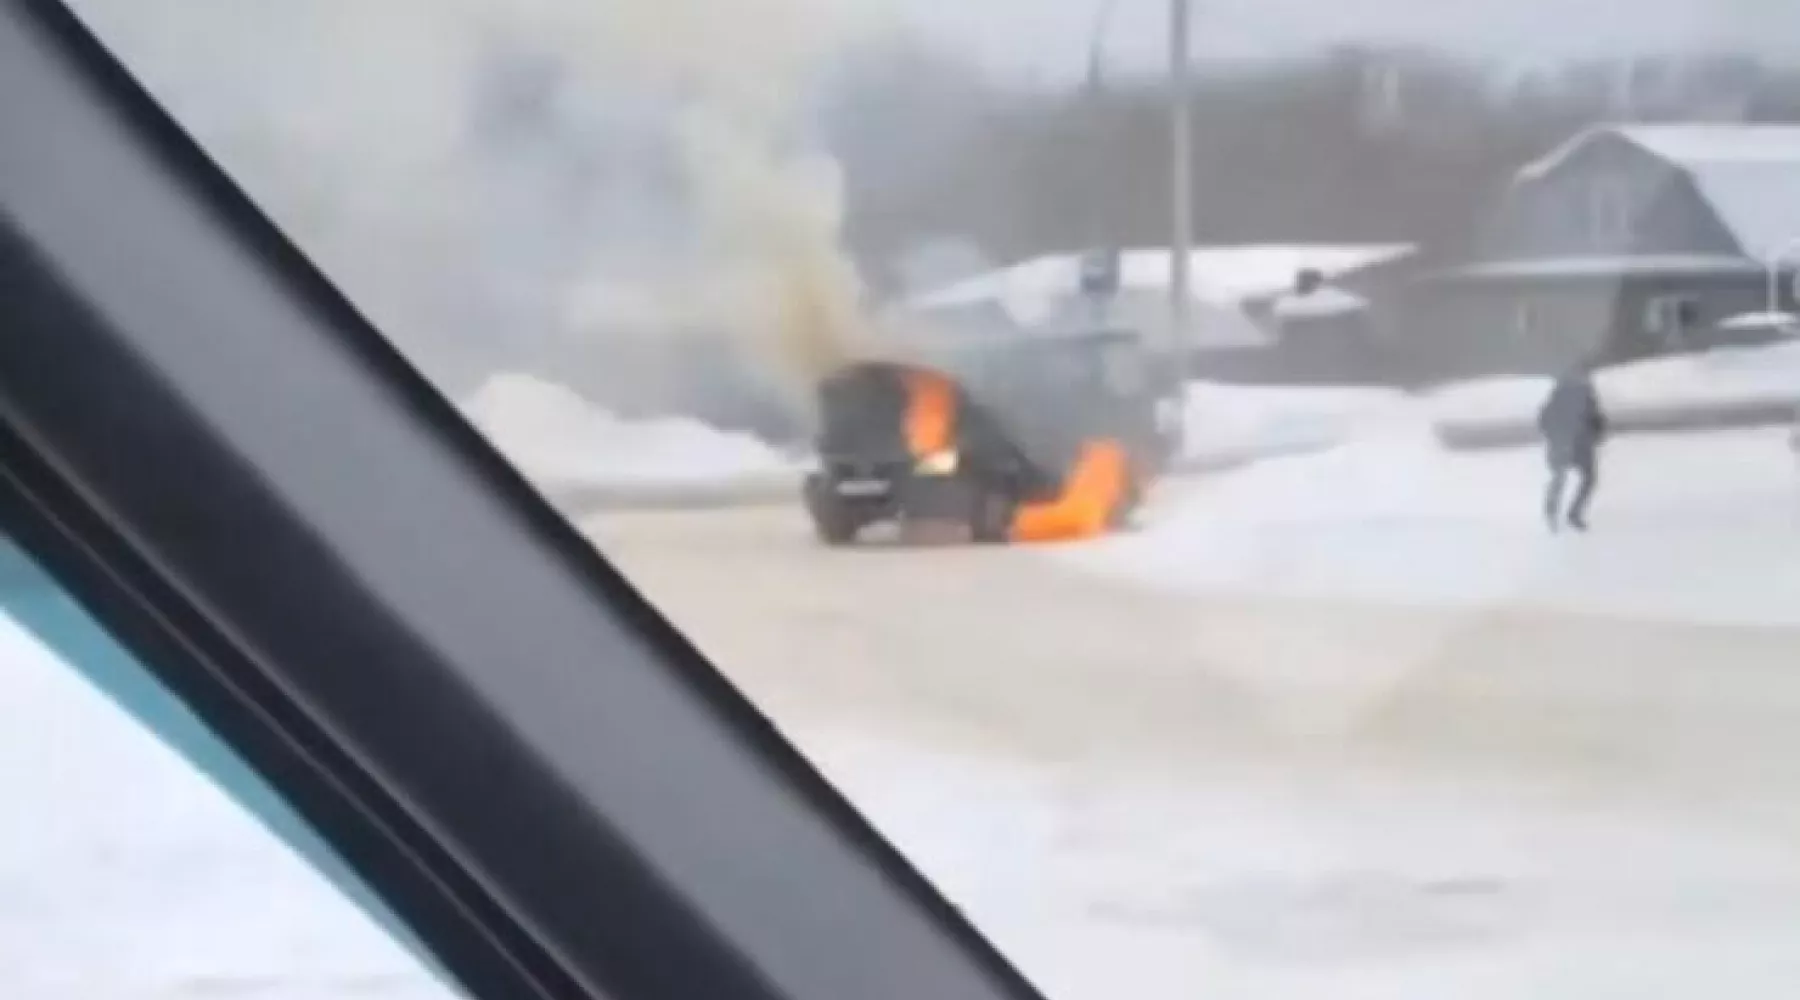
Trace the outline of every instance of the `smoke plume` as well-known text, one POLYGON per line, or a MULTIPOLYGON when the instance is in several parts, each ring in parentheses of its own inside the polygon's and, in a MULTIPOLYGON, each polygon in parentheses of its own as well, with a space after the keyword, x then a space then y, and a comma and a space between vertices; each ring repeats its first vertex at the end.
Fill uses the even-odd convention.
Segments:
POLYGON ((891 27, 875 0, 208 0, 171 5, 129 0, 78 0, 75 6, 96 31, 361 307, 429 372, 457 379, 521 359, 551 357, 571 343, 606 343, 616 364, 716 337, 795 389, 806 384, 860 335, 859 282, 837 241, 844 210, 837 167, 814 140, 805 110, 810 88, 833 57, 891 27))

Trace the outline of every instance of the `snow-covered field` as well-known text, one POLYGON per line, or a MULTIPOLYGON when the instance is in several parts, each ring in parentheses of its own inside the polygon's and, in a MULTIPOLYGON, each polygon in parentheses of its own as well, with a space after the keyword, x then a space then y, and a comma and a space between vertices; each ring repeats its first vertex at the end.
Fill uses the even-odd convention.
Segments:
MULTIPOLYGON (((800 727, 800 742, 835 782, 1052 998, 1359 1000, 1666 998, 1784 996, 1800 974, 1800 854, 1788 838, 1718 822, 1681 804, 1616 801, 1580 781, 1496 784, 1312 762, 1189 761, 1124 770, 1078 761, 1059 765, 885 741, 852 730, 800 727)), ((0 674, 14 723, 0 730, 10 821, 0 827, 0 990, 7 996, 61 1000, 243 996, 311 1000, 352 996, 396 1000, 450 995, 354 907, 156 741, 133 726, 10 622, 0 618, 0 674)))
MULTIPOLYGON (((1502 608, 1527 617, 1606 612, 1614 643, 1651 620, 1731 666, 1737 629, 1800 625, 1800 477, 1778 429, 1619 439, 1609 450, 1592 534, 1549 536, 1536 518, 1542 466, 1534 450, 1450 454, 1434 444, 1428 413, 1380 393, 1196 392, 1223 435, 1333 449, 1273 459, 1165 492, 1141 533, 1052 549, 852 556, 816 551, 782 511, 684 514, 662 526, 626 519, 602 543, 630 542, 625 568, 753 694, 791 692, 764 703, 811 757, 1056 1000, 1095 998, 1658 998, 1786 996, 1800 976, 1800 805, 1790 802, 1780 712, 1794 693, 1771 673, 1733 672, 1702 692, 1688 663, 1660 675, 1651 701, 1580 656, 1529 665, 1530 683, 1490 679, 1513 703, 1470 718, 1489 754, 1530 758, 1530 766, 1473 770, 1343 743, 1354 726, 1281 728, 1281 721, 1359 712, 1320 686, 1335 674, 1388 669, 1411 711, 1461 720, 1429 674, 1460 676, 1454 644, 1407 656, 1404 642, 1348 638, 1307 618, 1321 607, 1354 624, 1361 609, 1384 604, 1431 614, 1502 608), (1262 692, 1275 740, 1263 749, 1162 751, 1146 730, 1171 724, 1198 730, 1259 703, 1224 700, 1221 681, 1262 692), (1293 641, 1235 622, 1232 602, 1261 595, 1292 606, 1293 641), (765 567, 770 582, 749 596, 715 572, 721 560, 765 567), (1546 714, 1558 738, 1508 737, 1523 711, 1546 714), (1717 769, 1733 788, 1702 802, 1690 782, 1717 769), (1728 770, 1772 743, 1768 776, 1728 770), (931 734, 984 726, 981 747, 931 734), (1681 779, 1641 778, 1646 753, 1681 779), (908 716, 889 730, 861 722, 880 714, 908 716), (1076 732, 1046 722, 1107 717, 1076 732)), ((0 694, 10 710, 0 733, 0 995, 59 1000, 240 994, 286 1000, 354 995, 390 1000, 444 995, 436 980, 289 851, 4 618, 0 618, 0 694)), ((788 461, 690 425, 675 425, 643 462, 608 464, 595 475, 682 476, 788 461)), ((592 418, 591 438, 629 457, 643 433, 575 407, 543 417, 551 429, 592 418)), ((499 421, 521 453, 555 437, 499 421)))
POLYGON ((1675 807, 1637 808, 1599 802, 1591 792, 1308 767, 1187 767, 1166 773, 1019 766, 1013 762, 930 755, 849 738, 822 740, 827 771, 1052 998, 1229 998, 1233 1000, 1591 1000, 1602 997, 1678 1000, 1711 995, 1739 1000, 1785 996, 1800 973, 1800 856, 1788 840, 1731 829, 1675 807))
POLYGON ((1198 381, 1187 385, 1183 411, 1184 460, 1195 466, 1218 465, 1333 447, 1399 419, 1417 409, 1417 404, 1400 391, 1371 387, 1307 387, 1247 386, 1198 381))
POLYGON ((525 374, 500 374, 489 379, 463 406, 465 415, 509 460, 546 493, 560 495, 587 493, 628 498, 636 494, 676 494, 695 491, 727 492, 790 491, 804 464, 800 458, 782 453, 752 435, 722 431, 686 418, 625 421, 558 384, 525 374))
POLYGON ((127 716, 12 619, 0 613, 0 701, 7 709, 0 731, 0 794, 6 802, 0 826, 0 996, 22 1000, 143 1000, 147 998, 255 997, 264 1000, 409 1000, 453 996, 363 912, 171 749, 127 716))
MULTIPOLYGON (((1800 403, 1800 341, 1784 341, 1772 345, 1718 349, 1609 367, 1597 373, 1594 381, 1614 422, 1623 424, 1701 419, 1724 412, 1793 411, 1800 403)), ((1536 412, 1548 391, 1550 379, 1537 377, 1501 377, 1475 380, 1439 389, 1425 397, 1424 408, 1443 432, 1506 439, 1535 434, 1536 412)))
POLYGON ((1727 624, 1800 624, 1800 474, 1780 428, 1615 439, 1606 450, 1591 534, 1551 536, 1538 514, 1546 470, 1535 448, 1486 453, 1446 453, 1422 424, 1401 422, 1327 453, 1269 460, 1194 489, 1152 511, 1144 531, 1057 551, 1056 557, 1083 569, 1158 587, 1432 604, 1537 606, 1727 624))

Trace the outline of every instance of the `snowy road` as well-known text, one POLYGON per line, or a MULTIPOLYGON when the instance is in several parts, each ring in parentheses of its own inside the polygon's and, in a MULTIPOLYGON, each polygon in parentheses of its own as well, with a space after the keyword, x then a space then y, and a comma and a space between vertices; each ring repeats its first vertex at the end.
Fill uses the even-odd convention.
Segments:
POLYGON ((794 513, 770 509, 721 515, 619 513, 592 521, 593 534, 655 600, 1054 997, 1659 997, 1784 995, 1800 964, 1800 632, 1784 627, 1661 622, 1467 600, 1436 607, 1191 591, 1069 570, 1091 551, 819 551, 794 513))
MULTIPOLYGON (((1605 533, 1577 540, 1587 567, 1542 590, 1489 559, 1457 578, 1473 590, 1429 603, 1397 586, 1352 597, 1385 562, 1342 549, 1356 519, 1379 513, 1397 533, 1375 538, 1402 566, 1432 567, 1394 537, 1504 551, 1530 542, 1541 567, 1551 552, 1515 508, 1447 490, 1422 469, 1406 499, 1441 504, 1435 513, 1369 495, 1340 455, 1179 486, 1146 534, 1068 549, 821 550, 793 509, 609 513, 586 522, 590 535, 1054 998, 1399 998, 1786 997, 1800 970, 1800 632, 1786 620, 1552 604, 1644 556, 1621 538, 1662 539, 1671 551, 1646 565, 1713 568, 1714 582, 1662 588, 1664 603, 1749 582, 1724 574, 1731 552, 1778 590, 1777 528, 1745 513, 1776 508, 1774 479, 1723 491, 1651 486, 1650 468, 1673 459, 1624 451, 1605 533), (1333 465, 1341 516, 1266 503, 1333 465), (1281 560, 1244 560, 1214 543, 1273 544, 1277 524, 1304 529, 1281 560), (1270 567, 1309 568, 1313 585, 1282 592, 1270 567), (1714 510, 1683 535, 1679 528, 1684 503, 1714 510)), ((191 998, 221 989, 277 998, 437 996, 423 973, 259 831, 10 631, 0 681, 13 720, 0 741, 10 805, 36 820, 0 835, 0 996, 191 998)), ((1506 467, 1454 469, 1456 483, 1505 479, 1506 467)), ((1758 447, 1749 440, 1705 454, 1729 466, 1758 447)))
POLYGON ((1154 535, 1063 549, 824 550, 812 543, 800 514, 780 507, 712 513, 614 513, 589 520, 589 532, 656 604, 780 723, 826 722, 892 737, 1049 760, 1183 760, 1229 753, 1317 752, 1520 770, 1540 758, 1560 772, 1567 756, 1600 768, 1628 767, 1642 780, 1674 780, 1696 759, 1768 773, 1800 715, 1800 631, 1783 624, 1730 626, 1549 610, 1525 593, 1513 602, 1422 605, 1156 587, 1071 568, 1114 545, 1155 543, 1154 535), (1679 726, 1680 747, 1670 747, 1671 726, 1679 726))

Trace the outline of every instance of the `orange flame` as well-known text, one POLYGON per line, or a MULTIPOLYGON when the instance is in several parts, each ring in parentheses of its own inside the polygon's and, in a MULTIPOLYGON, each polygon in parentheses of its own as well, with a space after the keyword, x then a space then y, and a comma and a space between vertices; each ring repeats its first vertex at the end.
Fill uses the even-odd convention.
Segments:
POLYGON ((946 376, 936 372, 912 368, 907 373, 907 403, 904 432, 908 448, 914 458, 920 459, 950 447, 956 407, 954 386, 946 376))
POLYGON ((1015 515, 1011 531, 1013 540, 1023 542, 1052 542, 1094 537, 1106 532, 1112 526, 1118 507, 1126 501, 1129 479, 1129 462, 1123 448, 1116 440, 1097 439, 1084 444, 1060 495, 1051 500, 1022 506, 1015 515))

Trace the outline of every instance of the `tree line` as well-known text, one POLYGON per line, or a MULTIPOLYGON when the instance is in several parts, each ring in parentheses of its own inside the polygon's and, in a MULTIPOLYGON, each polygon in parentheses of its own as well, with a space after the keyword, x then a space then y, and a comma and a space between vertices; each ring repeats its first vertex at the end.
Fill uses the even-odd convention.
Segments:
MULTIPOLYGON (((1520 167, 1593 123, 1631 121, 1800 122, 1800 71, 1736 55, 1593 61, 1518 74, 1429 52, 1357 47, 1283 61, 1201 71, 1192 91, 1194 230, 1201 243, 1417 241, 1433 256, 1452 260, 1466 250, 1478 221, 1520 167)), ((989 264, 1099 245, 1163 245, 1170 230, 1169 105, 1160 79, 1126 77, 1049 93, 1010 89, 946 54, 918 46, 895 46, 848 67, 825 114, 827 138, 842 158, 849 185, 848 245, 869 281, 889 294, 908 284, 906 262, 919 246, 952 239, 989 264)))

